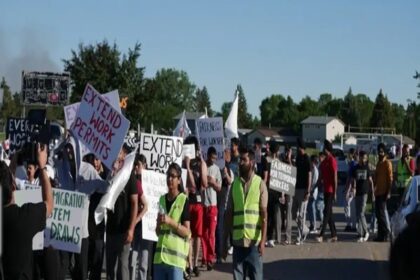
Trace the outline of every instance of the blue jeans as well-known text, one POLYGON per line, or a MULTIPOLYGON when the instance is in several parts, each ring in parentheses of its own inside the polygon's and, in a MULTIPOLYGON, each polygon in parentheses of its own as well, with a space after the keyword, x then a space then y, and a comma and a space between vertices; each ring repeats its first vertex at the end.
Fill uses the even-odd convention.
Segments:
POLYGON ((315 204, 316 198, 315 200, 313 196, 310 196, 307 208, 310 225, 310 229, 317 229, 316 222, 316 208, 315 204))
POLYGON ((323 217, 324 205, 324 194, 321 192, 319 192, 317 198, 315 202, 316 209, 316 213, 317 213, 321 223, 322 225, 323 217))
POLYGON ((153 279, 164 280, 183 280, 183 271, 181 268, 168 265, 164 264, 154 264, 154 270, 153 279))
POLYGON ((224 207, 220 207, 218 210, 217 224, 216 229, 216 254, 217 260, 221 259, 222 258, 223 250, 223 237, 224 233, 223 229, 224 223, 224 217, 225 211, 224 207))
POLYGON ((263 269, 262 258, 259 254, 257 246, 245 247, 236 247, 235 245, 233 253, 233 268, 234 280, 245 280, 247 275, 249 276, 251 280, 263 280, 263 269))

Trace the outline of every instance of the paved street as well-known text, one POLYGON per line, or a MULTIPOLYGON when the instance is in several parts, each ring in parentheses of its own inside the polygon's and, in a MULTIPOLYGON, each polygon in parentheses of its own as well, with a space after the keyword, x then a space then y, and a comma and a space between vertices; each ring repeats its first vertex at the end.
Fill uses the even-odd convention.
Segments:
MULTIPOLYGON (((339 208, 335 207, 336 219, 342 221, 336 223, 338 232, 339 242, 335 243, 325 243, 319 244, 315 242, 314 235, 309 236, 305 244, 300 246, 293 245, 285 246, 279 245, 274 248, 266 248, 264 259, 264 279, 279 279, 283 280, 296 279, 338 279, 343 280, 347 279, 356 280, 389 279, 388 268, 389 244, 372 242, 360 243, 356 243, 356 233, 345 233, 343 230, 345 225, 343 221, 343 207, 339 208)), ((203 271, 200 277, 195 279, 207 280, 214 279, 222 280, 225 279, 233 279, 232 274, 231 257, 229 256, 226 263, 216 266, 214 271, 211 272, 203 271)))

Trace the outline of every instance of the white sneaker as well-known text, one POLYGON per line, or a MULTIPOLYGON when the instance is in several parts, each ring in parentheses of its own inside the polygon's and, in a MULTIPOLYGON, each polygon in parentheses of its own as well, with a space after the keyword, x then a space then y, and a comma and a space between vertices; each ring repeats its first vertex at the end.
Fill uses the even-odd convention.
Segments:
POLYGON ((318 234, 319 232, 319 231, 315 229, 313 230, 312 230, 308 233, 313 234, 318 234))
POLYGON ((274 248, 275 247, 275 243, 274 240, 269 240, 266 245, 266 247, 274 248))
POLYGON ((367 232, 366 231, 365 237, 363 239, 364 242, 368 241, 369 237, 369 233, 367 232))
POLYGON ((357 242, 360 243, 364 242, 364 238, 362 237, 361 237, 357 239, 357 242))
POLYGON ((233 246, 231 246, 228 251, 228 254, 231 255, 233 254, 233 246))

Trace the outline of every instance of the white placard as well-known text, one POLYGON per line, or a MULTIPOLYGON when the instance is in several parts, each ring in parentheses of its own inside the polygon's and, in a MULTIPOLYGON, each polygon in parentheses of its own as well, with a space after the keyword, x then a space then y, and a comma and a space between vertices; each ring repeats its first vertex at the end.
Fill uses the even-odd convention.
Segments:
POLYGON ((93 153, 111 170, 114 161, 115 161, 121 148, 130 125, 130 122, 120 113, 100 94, 89 84, 87 84, 80 106, 75 119, 70 129, 75 137, 81 142, 93 153))
POLYGON ((208 148, 212 146, 216 149, 218 158, 216 163, 220 169, 224 168, 225 164, 224 157, 224 139, 223 120, 220 116, 216 118, 211 118, 197 119, 196 124, 197 132, 200 143, 201 155, 206 161, 208 148))
POLYGON ((183 154, 182 158, 189 157, 189 159, 195 159, 196 155, 195 146, 194 144, 184 144, 183 147, 183 154))
POLYGON ((158 238, 156 234, 156 222, 159 210, 159 201, 160 197, 168 192, 166 180, 166 175, 161 173, 149 170, 142 170, 142 185, 143 191, 149 206, 147 211, 142 220, 142 234, 144 239, 153 241, 157 242, 158 238))
MULTIPOLYGON (((64 105, 64 109, 65 119, 66 129, 70 129, 71 125, 74 121, 75 119, 80 106, 80 102, 78 102, 65 106, 64 105)), ((118 90, 113 90, 115 91, 112 91, 102 95, 120 114, 121 110, 119 104, 119 97, 118 90)))
MULTIPOLYGON (((42 193, 40 188, 35 189, 23 190, 18 190, 14 192, 14 196, 16 205, 21 206, 26 203, 35 203, 42 202, 42 193)), ((44 231, 40 231, 33 237, 32 244, 32 250, 42 250, 44 247, 44 231)))
POLYGON ((141 134, 140 149, 140 154, 143 154, 146 158, 147 164, 147 168, 150 170, 158 171, 165 174, 168 168, 171 163, 176 162, 180 166, 182 165, 183 139, 180 137, 175 137, 143 133, 141 134))
POLYGON ((45 247, 51 246, 56 249, 69 252, 80 253, 83 235, 84 232, 88 232, 86 228, 87 224, 89 204, 89 200, 87 195, 82 193, 57 189, 53 189, 54 208, 50 218, 47 219, 47 226, 45 230, 45 247))

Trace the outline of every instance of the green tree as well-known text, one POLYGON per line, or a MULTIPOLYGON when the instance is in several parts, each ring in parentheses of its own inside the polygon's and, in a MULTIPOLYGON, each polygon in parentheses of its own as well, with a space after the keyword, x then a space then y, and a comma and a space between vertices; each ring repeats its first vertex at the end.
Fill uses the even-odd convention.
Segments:
POLYGON ((204 85, 203 89, 197 88, 194 95, 194 103, 193 110, 197 112, 205 112, 207 109, 207 115, 211 118, 214 114, 213 109, 212 111, 210 99, 207 89, 204 85))
POLYGON ((162 69, 158 71, 153 79, 146 82, 145 91, 145 95, 148 102, 145 104, 146 108, 144 112, 145 114, 143 123, 147 127, 153 123, 156 128, 168 131, 174 127, 173 117, 185 110, 189 111, 193 109, 195 85, 191 83, 186 72, 173 69, 162 69))
POLYGON ((395 126, 395 122, 392 110, 392 108, 388 99, 383 93, 381 88, 376 98, 371 119, 370 121, 370 125, 371 127, 382 128, 394 128, 395 126))
POLYGON ((260 107, 259 105, 261 121, 261 125, 267 127, 273 126, 274 127, 279 126, 280 120, 277 118, 279 107, 280 102, 284 100, 284 97, 281 95, 275 94, 277 95, 272 95, 262 100, 260 107))
POLYGON ((7 119, 9 117, 21 117, 22 113, 22 108, 20 100, 20 96, 17 93, 13 95, 4 77, 2 77, 2 79, 0 83, 0 87, 3 91, 3 102, 0 111, 1 120, 2 119, 5 123, 7 119))
POLYGON ((239 83, 237 86, 237 91, 239 96, 238 105, 238 128, 251 128, 252 126, 252 115, 248 113, 247 107, 247 103, 244 92, 241 85, 239 83))
POLYGON ((414 139, 416 138, 417 132, 417 118, 416 116, 418 112, 416 103, 411 100, 409 100, 409 104, 407 106, 406 114, 404 120, 403 129, 404 135, 406 135, 414 139))
POLYGON ((317 116, 321 114, 321 110, 318 102, 312 99, 308 96, 305 96, 299 103, 297 106, 298 110, 300 114, 300 118, 298 119, 302 120, 310 116, 317 116))
POLYGON ((399 104, 393 103, 391 105, 392 109, 392 113, 394 117, 395 121, 395 125, 396 133, 403 133, 404 129, 404 124, 406 116, 406 112, 405 107, 399 104))
POLYGON ((227 119, 229 115, 232 105, 233 102, 226 102, 222 104, 221 108, 221 112, 219 116, 222 116, 224 121, 224 123, 227 119))
POLYGON ((278 106, 278 112, 277 117, 279 120, 279 126, 282 127, 289 127, 296 131, 300 131, 300 122, 301 120, 299 114, 298 108, 291 97, 287 95, 287 99, 282 99, 278 106))
POLYGON ((70 73, 73 85, 70 102, 79 102, 84 91, 86 84, 90 83, 101 93, 105 93, 115 89, 119 90, 120 96, 128 97, 127 117, 133 122, 141 121, 142 117, 141 113, 148 107, 144 107, 144 97, 143 93, 144 83, 144 68, 137 67, 138 60, 140 56, 140 44, 136 43, 133 49, 129 49, 127 54, 122 55, 115 42, 112 46, 105 40, 94 45, 86 45, 80 44, 77 51, 72 50, 72 54, 70 59, 64 59, 64 70, 70 73))
POLYGON ((332 94, 328 93, 325 93, 321 94, 318 100, 318 107, 320 108, 320 112, 322 115, 333 116, 338 117, 338 118, 342 119, 342 115, 343 99, 339 98, 334 98, 333 100, 332 94))

